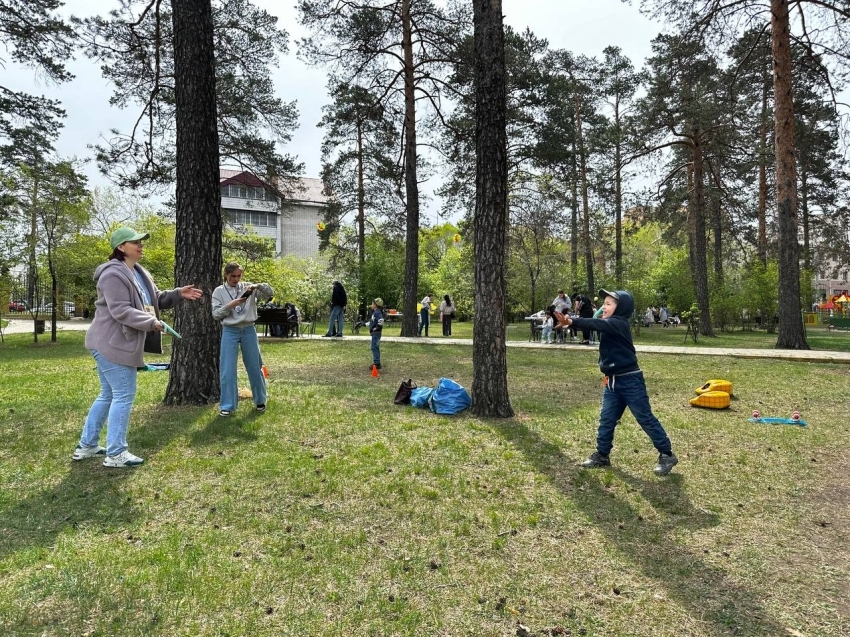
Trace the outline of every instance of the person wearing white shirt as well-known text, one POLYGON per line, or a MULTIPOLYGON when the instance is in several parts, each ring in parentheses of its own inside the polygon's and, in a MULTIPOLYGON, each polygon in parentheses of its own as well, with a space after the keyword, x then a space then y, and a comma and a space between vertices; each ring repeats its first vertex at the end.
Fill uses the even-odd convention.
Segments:
POLYGON ((423 327, 425 332, 425 336, 428 337, 428 333, 430 322, 431 300, 433 293, 429 293, 422 299, 421 304, 419 332, 419 336, 422 336, 423 327))
POLYGON ((570 298, 566 296, 564 290, 560 289, 558 293, 552 304, 554 307, 556 312, 563 314, 568 311, 572 308, 572 304, 570 298))

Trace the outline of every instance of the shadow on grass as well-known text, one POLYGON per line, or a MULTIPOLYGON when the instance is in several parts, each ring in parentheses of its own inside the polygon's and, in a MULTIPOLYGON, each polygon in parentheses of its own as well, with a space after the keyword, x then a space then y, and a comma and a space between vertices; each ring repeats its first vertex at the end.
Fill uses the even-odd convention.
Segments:
POLYGON ((254 430, 260 425, 259 419, 265 414, 260 414, 253 410, 250 415, 242 416, 235 414, 228 417, 221 417, 217 415, 202 429, 195 431, 191 437, 191 447, 212 445, 224 442, 231 444, 239 442, 244 443, 250 443, 256 441, 258 437, 254 430))
POLYGON ((585 514, 606 537, 612 547, 630 560, 645 577, 653 579, 666 590, 667 595, 703 622, 714 625, 706 631, 716 635, 731 634, 777 635, 786 633, 784 627, 766 616, 767 612, 760 602, 760 594, 732 580, 721 567, 707 562, 703 552, 696 553, 676 537, 682 529, 693 531, 719 525, 719 516, 695 508, 683 491, 684 476, 675 473, 664 479, 644 480, 615 469, 614 474, 642 495, 661 515, 658 521, 648 521, 629 503, 610 491, 603 482, 606 471, 580 469, 576 461, 565 458, 560 449, 523 425, 510 420, 509 422, 490 422, 492 428, 513 445, 585 514))
MULTIPOLYGON (((142 423, 131 423, 129 432, 137 448, 146 460, 146 464, 139 467, 123 469, 102 467, 103 457, 72 461, 70 457, 75 442, 70 442, 66 457, 41 460, 57 462, 67 461, 67 469, 63 478, 50 487, 0 509, 0 560, 19 551, 34 548, 47 549, 55 544, 58 537, 69 530, 84 526, 93 527, 103 534, 108 534, 138 523, 140 515, 135 505, 131 489, 125 489, 125 484, 137 472, 148 470, 147 465, 172 439, 182 435, 206 414, 206 408, 193 409, 182 408, 169 411, 169 423, 163 423, 161 418, 149 417, 142 423)), ((168 409, 161 406, 157 411, 168 409)))

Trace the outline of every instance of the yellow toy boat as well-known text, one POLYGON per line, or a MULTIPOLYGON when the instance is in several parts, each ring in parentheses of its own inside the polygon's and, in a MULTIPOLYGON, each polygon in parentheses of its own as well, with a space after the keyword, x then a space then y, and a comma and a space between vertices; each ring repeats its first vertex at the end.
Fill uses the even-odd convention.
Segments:
POLYGON ((708 392, 719 391, 732 395, 733 393, 732 384, 729 380, 716 379, 712 379, 707 381, 704 385, 695 390, 698 395, 701 395, 708 392))
POLYGON ((690 399, 690 404, 694 406, 715 409, 724 409, 730 407, 730 394, 724 391, 705 391, 694 398, 690 399))

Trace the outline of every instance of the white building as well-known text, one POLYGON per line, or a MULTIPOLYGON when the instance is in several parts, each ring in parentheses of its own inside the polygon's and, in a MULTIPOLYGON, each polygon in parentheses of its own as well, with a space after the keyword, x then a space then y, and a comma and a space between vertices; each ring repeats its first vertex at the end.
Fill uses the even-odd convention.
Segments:
POLYGON ((292 192, 279 188, 277 184, 266 182, 249 172, 237 169, 220 168, 221 205, 226 226, 236 231, 245 231, 249 225, 259 236, 275 240, 275 251, 278 256, 294 256, 304 258, 316 257, 319 253, 319 241, 317 225, 322 220, 327 201, 321 180, 314 178, 297 178, 292 192))

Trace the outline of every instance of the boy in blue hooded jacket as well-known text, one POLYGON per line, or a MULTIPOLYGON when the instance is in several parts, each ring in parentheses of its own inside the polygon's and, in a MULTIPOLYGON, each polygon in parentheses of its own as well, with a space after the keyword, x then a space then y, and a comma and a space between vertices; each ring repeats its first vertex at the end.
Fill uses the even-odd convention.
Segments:
POLYGON ((603 301, 602 318, 572 318, 558 314, 559 326, 598 331, 601 335, 599 350, 599 366, 605 378, 601 411, 597 436, 597 450, 581 466, 585 468, 605 467, 610 465, 609 455, 612 448, 615 429, 626 408, 630 409, 637 422, 652 441, 659 454, 658 462, 654 469, 655 474, 661 476, 667 475, 679 461, 673 453, 670 440, 661 424, 652 412, 643 374, 639 367, 632 340, 629 320, 634 310, 634 299, 628 291, 611 292, 601 289, 598 295, 603 301))

